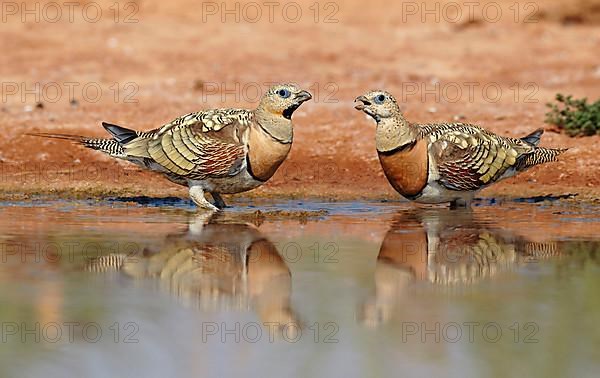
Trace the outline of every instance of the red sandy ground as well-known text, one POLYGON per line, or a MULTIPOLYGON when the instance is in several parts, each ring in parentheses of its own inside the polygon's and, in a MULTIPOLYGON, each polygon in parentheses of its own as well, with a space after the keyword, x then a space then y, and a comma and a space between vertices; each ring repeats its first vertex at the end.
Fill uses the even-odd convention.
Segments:
MULTIPOLYGON (((353 108, 353 98, 373 88, 386 88, 402 101, 407 119, 420 122, 445 121, 460 115, 504 136, 521 136, 539 127, 547 128, 541 145, 571 148, 557 163, 543 166, 484 190, 483 196, 525 196, 547 194, 579 193, 581 198, 592 199, 600 197, 599 136, 572 139, 543 123, 546 103, 558 92, 597 99, 600 95, 600 13, 597 1, 546 1, 533 3, 538 8, 527 8, 523 1, 518 15, 509 8, 514 1, 499 1, 504 12, 497 22, 483 16, 482 6, 477 7, 470 22, 465 7, 459 22, 447 22, 455 15, 440 8, 438 23, 431 14, 423 24, 420 13, 399 2, 380 1, 327 3, 318 1, 319 15, 315 23, 314 0, 296 2, 304 13, 295 24, 284 17, 280 3, 270 23, 266 6, 258 22, 248 22, 257 15, 248 7, 238 23, 231 14, 222 22, 220 13, 210 16, 199 2, 182 0, 169 2, 140 1, 132 23, 122 22, 135 9, 119 2, 119 22, 115 22, 115 12, 109 8, 113 2, 99 1, 104 13, 98 23, 85 22, 81 7, 75 9, 73 22, 69 21, 66 9, 58 23, 48 22, 49 9, 40 22, 4 12, 0 32, 0 77, 3 84, 0 114, 0 191, 5 199, 52 193, 63 196, 144 195, 157 196, 186 195, 186 190, 136 167, 66 142, 25 136, 26 131, 106 136, 99 122, 107 121, 142 130, 154 128, 184 113, 212 107, 253 107, 257 88, 265 90, 267 83, 293 81, 315 92, 315 101, 304 104, 294 116, 295 140, 290 157, 270 182, 247 195, 269 196, 345 198, 398 198, 382 174, 374 149, 374 123, 353 108), (102 97, 96 102, 81 92, 85 84, 102 87, 102 97), (67 82, 79 83, 73 92, 78 105, 70 104, 67 82), (38 83, 46 91, 38 97, 28 91, 38 83), (498 101, 492 101, 498 86, 502 91, 498 101), (220 86, 221 94, 213 91, 214 85, 220 86), (469 98, 469 85, 473 88, 473 99, 469 98), (135 102, 124 101, 129 94, 135 102), (488 84, 487 98, 482 90, 488 84), (15 82, 20 88, 13 95, 15 82), (63 93, 56 95, 57 84, 63 93)), ((435 9, 435 1, 427 1, 428 9, 435 9)), ((235 9, 235 2, 227 1, 229 9, 235 9)))

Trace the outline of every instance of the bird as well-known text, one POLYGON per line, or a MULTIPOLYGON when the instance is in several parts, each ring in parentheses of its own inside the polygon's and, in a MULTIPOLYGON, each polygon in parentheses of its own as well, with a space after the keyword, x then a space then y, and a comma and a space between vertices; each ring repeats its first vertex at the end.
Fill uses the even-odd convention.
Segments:
POLYGON ((215 211, 227 207, 220 194, 234 194, 254 189, 269 180, 286 158, 291 149, 293 138, 292 114, 305 102, 311 99, 313 95, 293 84, 275 84, 265 92, 256 108, 252 110, 228 108, 204 110, 183 115, 160 127, 150 131, 138 131, 105 122, 101 123, 112 138, 93 138, 63 134, 33 133, 28 135, 72 140, 88 148, 103 152, 113 157, 125 160, 152 171, 161 173, 174 183, 189 187, 189 194, 193 202, 200 208, 215 211), (214 199, 213 205, 203 195, 208 191, 214 199))
POLYGON ((381 242, 375 266, 374 278, 375 288, 374 293, 358 308, 359 321, 367 326, 375 327, 390 320, 397 311, 405 310, 407 296, 424 289, 452 294, 487 281, 504 279, 508 273, 540 261, 557 260, 570 253, 568 245, 550 238, 546 240, 532 240, 525 234, 489 220, 490 215, 475 214, 467 209, 453 210, 441 208, 417 208, 408 210, 400 210, 393 217, 388 230, 381 242))
POLYGON ((544 148, 538 146, 544 129, 539 129, 520 139, 500 136, 473 124, 457 123, 418 124, 407 121, 393 95, 383 90, 374 90, 356 98, 356 109, 365 113, 376 121, 376 147, 380 163, 387 179, 396 191, 409 200, 419 203, 431 204, 450 203, 450 208, 469 207, 476 192, 494 183, 517 174, 539 164, 555 161, 558 156, 567 150, 562 148, 544 148))
POLYGON ((264 323, 272 322, 283 328, 288 327, 293 332, 301 323, 291 304, 292 278, 290 269, 275 245, 254 225, 234 219, 226 219, 204 212, 190 222, 188 229, 167 235, 162 242, 144 248, 141 254, 114 253, 90 258, 84 263, 83 270, 91 274, 116 274, 137 280, 154 280, 161 290, 174 296, 185 306, 205 311, 224 310, 255 311, 264 323))

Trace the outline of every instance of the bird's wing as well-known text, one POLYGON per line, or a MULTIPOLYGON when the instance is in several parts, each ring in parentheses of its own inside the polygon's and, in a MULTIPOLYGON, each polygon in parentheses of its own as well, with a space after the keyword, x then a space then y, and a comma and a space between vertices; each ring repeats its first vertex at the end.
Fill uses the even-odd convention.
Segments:
POLYGON ((443 124, 430 128, 425 135, 430 141, 430 153, 433 159, 439 175, 439 183, 451 190, 477 190, 500 179, 506 171, 515 165, 521 157, 533 153, 536 147, 520 139, 508 138, 499 136, 474 125, 462 124, 443 124))
POLYGON ((449 131, 458 130, 468 133, 472 133, 485 130, 479 126, 471 124, 461 123, 442 123, 420 124, 413 123, 412 125, 417 129, 418 129, 421 137, 427 137, 431 136, 437 139, 441 135, 449 131))
POLYGON ((171 122, 166 124, 157 130, 156 133, 160 135, 174 128, 181 127, 200 126, 201 132, 218 131, 231 124, 238 123, 242 125, 248 125, 252 120, 253 116, 253 112, 243 109, 212 109, 193 113, 187 114, 177 118, 171 122))
POLYGON ((200 112, 187 114, 174 120, 151 133, 146 137, 138 138, 124 145, 124 151, 128 156, 148 158, 162 166, 169 175, 189 179, 202 179, 210 177, 218 177, 233 176, 238 173, 243 165, 247 150, 245 133, 252 120, 252 111, 240 109, 216 109, 200 112))

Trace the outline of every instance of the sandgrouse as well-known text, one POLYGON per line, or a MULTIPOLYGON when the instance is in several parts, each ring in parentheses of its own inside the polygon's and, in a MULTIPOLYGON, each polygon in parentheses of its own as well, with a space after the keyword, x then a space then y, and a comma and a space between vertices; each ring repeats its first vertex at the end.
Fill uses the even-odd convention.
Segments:
POLYGON ((254 309, 263 322, 275 322, 282 325, 299 323, 297 316, 291 307, 291 274, 289 268, 274 244, 259 231, 255 226, 233 220, 200 217, 191 224, 188 231, 168 235, 163 243, 145 248, 142 255, 128 255, 124 253, 115 253, 90 259, 86 265, 86 270, 99 273, 115 271, 120 271, 130 278, 139 279, 155 279, 161 288, 180 298, 184 304, 207 310, 254 309))
POLYGON ((356 109, 363 111, 377 121, 376 136, 376 148, 384 173, 394 189, 407 199, 421 203, 450 203, 452 207, 469 207, 475 192, 502 179, 510 177, 536 165, 552 161, 567 149, 554 149, 538 147, 543 130, 539 129, 520 139, 498 136, 475 125, 460 123, 421 124, 409 123, 404 117, 394 97, 388 92, 377 90, 356 98, 356 109))
POLYGON ((230 194, 251 190, 263 184, 272 176, 288 155, 293 140, 292 113, 304 102, 312 98, 310 93, 291 84, 273 85, 262 97, 256 109, 252 110, 238 109, 212 109, 184 115, 157 129, 145 132, 136 131, 112 124, 103 123, 104 128, 112 135, 113 139, 98 139, 56 134, 35 134, 50 137, 64 138, 77 141, 86 147, 104 152, 111 156, 129 161, 147 169, 164 174, 172 182, 189 187, 190 198, 201 208, 216 210, 225 206, 221 193, 230 194), (204 198, 205 191, 210 192, 215 201, 215 206, 204 198))
POLYGON ((435 209, 400 210, 393 218, 390 227, 381 243, 374 273, 375 291, 361 307, 359 313, 359 320, 368 326, 379 326, 393 318, 401 306, 406 306, 405 297, 414 291, 416 282, 425 281, 436 286, 449 288, 452 294, 455 288, 476 284, 484 280, 492 279, 519 267, 543 260, 561 257, 566 252, 559 243, 551 240, 543 241, 533 241, 522 235, 513 228, 491 222, 488 217, 481 219, 474 218, 471 211, 452 211, 435 209))

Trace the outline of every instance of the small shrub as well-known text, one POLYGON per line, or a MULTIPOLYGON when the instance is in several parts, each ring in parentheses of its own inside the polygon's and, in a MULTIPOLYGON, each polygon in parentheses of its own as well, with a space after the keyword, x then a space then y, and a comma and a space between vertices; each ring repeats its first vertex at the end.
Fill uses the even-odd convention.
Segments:
POLYGON ((560 93, 556 95, 556 104, 548 103, 547 105, 551 110, 546 115, 545 123, 552 124, 566 131, 569 136, 586 136, 600 134, 600 100, 590 104, 587 103, 587 98, 579 99, 573 99, 571 95, 565 96, 560 93))

